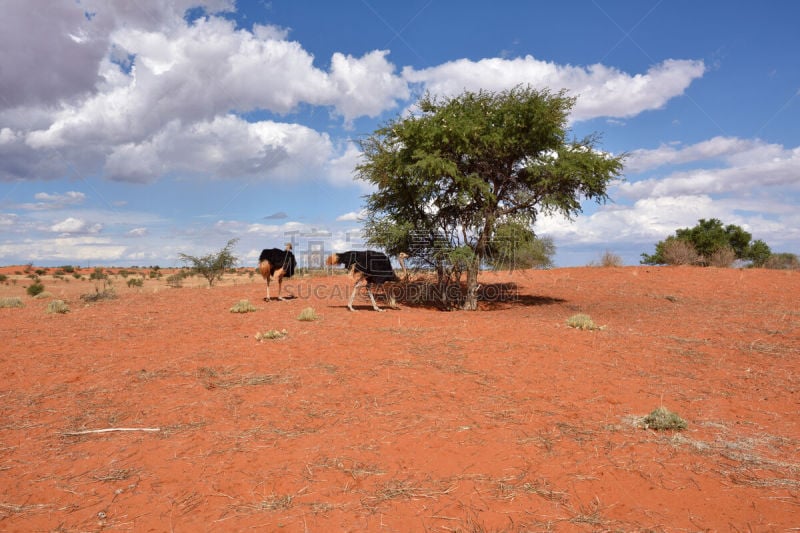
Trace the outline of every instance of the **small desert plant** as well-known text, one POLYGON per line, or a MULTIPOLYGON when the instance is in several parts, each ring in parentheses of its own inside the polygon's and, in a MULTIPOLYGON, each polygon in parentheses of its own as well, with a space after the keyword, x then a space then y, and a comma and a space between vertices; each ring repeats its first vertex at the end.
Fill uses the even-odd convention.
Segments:
POLYGON ((106 283, 102 291, 99 290, 99 288, 95 287, 95 294, 90 293, 84 294, 79 297, 86 303, 101 301, 104 300, 116 299, 117 296, 114 290, 110 285, 106 283))
POLYGON ((243 313, 254 312, 258 309, 250 303, 249 300, 241 300, 232 307, 230 308, 230 312, 235 313, 243 313))
POLYGON ((679 239, 668 239, 664 244, 663 254, 666 264, 671 265, 689 265, 701 262, 701 257, 691 243, 685 240, 679 239))
POLYGON ((597 330, 604 329, 604 326, 597 326, 593 321, 589 315, 583 314, 577 314, 568 318, 566 322, 568 326, 574 328, 584 330, 597 330))
POLYGON ((605 251, 600 260, 600 267, 620 267, 624 264, 622 259, 620 256, 609 251, 605 251))
POLYGON ((183 271, 181 271, 168 276, 167 275, 166 281, 168 286, 175 288, 182 288, 183 284, 183 280, 187 277, 186 273, 183 271))
POLYGON ((70 310, 68 305, 62 300, 52 300, 48 305, 45 312, 50 313, 65 314, 70 310))
POLYGON ((3 274, 0 274, 0 283, 3 283, 7 281, 8 279, 7 275, 3 274))
POLYGON ((38 299, 43 299, 54 298, 54 294, 46 290, 41 292, 34 296, 33 297, 33 298, 38 299))
POLYGON ((144 282, 143 278, 132 278, 127 280, 127 286, 130 287, 142 287, 144 282))
POLYGON ((722 268, 728 268, 733 264, 736 259, 736 252, 730 247, 724 247, 718 249, 712 253, 708 261, 710 266, 722 268))
POLYGON ((24 305, 21 298, 17 297, 4 297, 0 299, 0 308, 19 308, 24 307, 24 305))
POLYGON ((93 272, 89 275, 90 280, 103 280, 107 278, 108 277, 101 267, 96 267, 93 272))
POLYGON ((687 425, 686 421, 676 414, 662 406, 657 408, 642 419, 642 424, 645 429, 666 430, 681 430, 686 429, 687 425))
POLYGON ((269 330, 265 332, 258 332, 255 336, 256 340, 261 341, 267 340, 280 339, 284 338, 288 335, 288 331, 285 329, 281 330, 269 330))
POLYGON ((44 291, 44 285, 38 281, 27 287, 26 292, 29 296, 34 297, 44 291))
POLYGON ((314 321, 319 319, 320 317, 316 312, 313 307, 308 307, 303 309, 297 318, 300 321, 314 321))

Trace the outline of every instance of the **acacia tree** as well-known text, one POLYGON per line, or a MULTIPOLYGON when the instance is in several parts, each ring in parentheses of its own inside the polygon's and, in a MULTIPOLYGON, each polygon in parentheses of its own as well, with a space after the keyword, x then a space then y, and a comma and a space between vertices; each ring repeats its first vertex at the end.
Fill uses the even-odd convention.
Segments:
POLYGON ((364 160, 356 169, 357 177, 372 184, 376 191, 366 197, 367 214, 365 228, 368 240, 394 254, 405 250, 434 262, 455 258, 466 266, 467 288, 463 308, 477 309, 477 273, 491 251, 497 228, 511 222, 530 228, 540 213, 559 213, 571 218, 581 211, 581 198, 605 202, 608 184, 622 172, 622 156, 614 157, 596 149, 598 138, 595 134, 580 140, 567 140, 567 118, 576 100, 564 93, 517 87, 503 92, 467 92, 452 98, 435 98, 428 94, 419 101, 417 113, 390 121, 360 142, 364 160))
POLYGON ((217 253, 211 253, 201 257, 197 257, 181 253, 179 255, 181 261, 190 265, 191 271, 204 277, 208 281, 210 288, 216 280, 221 279, 225 271, 236 266, 238 262, 238 258, 233 255, 231 250, 239 240, 235 238, 228 241, 225 247, 217 253))
POLYGON ((699 256, 700 264, 709 265, 709 260, 715 252, 727 248, 731 249, 737 259, 752 261, 753 266, 763 266, 771 254, 770 247, 762 240, 751 241, 752 235, 739 226, 730 224, 726 226, 718 218, 699 219, 697 225, 691 228, 683 228, 676 230, 675 234, 656 244, 655 254, 650 255, 643 252, 641 264, 669 264, 670 260, 666 251, 671 242, 681 241, 690 245, 699 256))

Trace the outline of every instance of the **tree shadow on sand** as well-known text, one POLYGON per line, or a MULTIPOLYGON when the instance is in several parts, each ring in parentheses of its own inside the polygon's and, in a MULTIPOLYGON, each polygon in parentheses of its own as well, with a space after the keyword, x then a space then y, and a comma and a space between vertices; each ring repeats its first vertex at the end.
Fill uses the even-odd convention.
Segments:
MULTIPOLYGON (((466 294, 466 285, 462 283, 454 283, 440 284, 426 280, 422 280, 389 286, 385 286, 383 292, 387 302, 393 297, 396 302, 406 307, 416 308, 437 309, 447 311, 460 309, 464 302, 466 294)), ((479 310, 497 310, 520 306, 531 306, 554 305, 564 303, 564 299, 526 294, 521 294, 517 283, 511 282, 502 282, 498 283, 481 283, 478 290, 478 302, 479 310)))

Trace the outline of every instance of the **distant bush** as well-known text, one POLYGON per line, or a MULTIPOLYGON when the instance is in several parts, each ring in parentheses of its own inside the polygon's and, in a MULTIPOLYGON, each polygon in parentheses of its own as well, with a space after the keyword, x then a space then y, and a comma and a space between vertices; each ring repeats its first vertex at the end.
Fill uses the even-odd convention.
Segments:
POLYGON ((667 265, 689 265, 701 263, 701 257, 691 243, 685 240, 679 239, 668 239, 663 246, 663 254, 664 260, 667 265))
POLYGON ((29 296, 34 297, 44 291, 44 286, 41 282, 36 282, 27 287, 26 292, 29 296))
POLYGON ((175 288, 182 288, 183 284, 183 280, 187 277, 185 272, 181 271, 171 275, 167 276, 166 281, 168 286, 175 288))
POLYGON ((620 256, 609 251, 605 251, 601 257, 600 261, 599 266, 608 268, 613 267, 620 267, 624 264, 622 259, 620 256))
POLYGON ((107 279, 107 275, 101 267, 96 267, 89 277, 90 280, 100 280, 107 279))
POLYGON ((75 272, 75 270, 74 266, 70 265, 65 265, 60 267, 59 268, 59 269, 67 273, 71 273, 75 272))
POLYGON ((722 268, 728 268, 733 264, 736 259, 736 253, 731 247, 723 247, 714 251, 708 259, 708 265, 710 266, 722 268))
POLYGON ((142 287, 143 285, 143 278, 132 278, 128 280, 127 281, 127 286, 130 287, 142 287))
POLYGON ((230 312, 235 313, 244 313, 253 312, 257 311, 257 308, 251 304, 248 300, 241 300, 236 304, 230 308, 230 312))
POLYGON ((106 300, 116 299, 117 296, 113 288, 106 285, 102 291, 95 287, 95 293, 89 293, 81 295, 80 297, 84 302, 88 303, 106 300))
POLYGON ((8 276, 4 274, 0 274, 0 283, 3 283, 7 281, 8 280, 8 276))
POLYGON ((768 269, 795 270, 800 269, 800 261, 796 255, 791 253, 776 253, 769 256, 763 266, 768 269))
POLYGON ((46 311, 47 313, 51 313, 64 314, 70 311, 69 306, 62 300, 52 300, 48 305, 46 311))
POLYGON ((24 305, 21 298, 17 297, 4 297, 0 299, 0 308, 19 308, 24 307, 24 305))

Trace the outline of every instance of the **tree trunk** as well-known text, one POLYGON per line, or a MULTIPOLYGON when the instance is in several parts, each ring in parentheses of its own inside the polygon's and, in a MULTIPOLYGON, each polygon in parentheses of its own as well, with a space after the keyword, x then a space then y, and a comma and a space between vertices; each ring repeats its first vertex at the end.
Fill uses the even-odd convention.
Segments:
POLYGON ((466 294, 462 310, 477 310, 477 303, 478 299, 477 295, 478 289, 478 273, 480 266, 480 259, 477 258, 469 264, 467 271, 467 279, 466 294))

